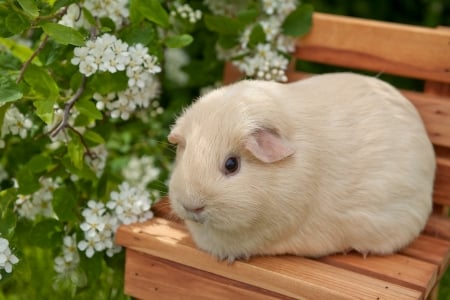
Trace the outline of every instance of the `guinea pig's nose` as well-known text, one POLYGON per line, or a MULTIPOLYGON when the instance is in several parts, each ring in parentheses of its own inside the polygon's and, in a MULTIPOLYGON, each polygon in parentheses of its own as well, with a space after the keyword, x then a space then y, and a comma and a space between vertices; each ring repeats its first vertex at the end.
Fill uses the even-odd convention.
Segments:
POLYGON ((201 213, 204 210, 205 206, 203 205, 196 205, 198 206, 192 205, 187 205, 183 204, 184 209, 189 212, 197 214, 201 213))

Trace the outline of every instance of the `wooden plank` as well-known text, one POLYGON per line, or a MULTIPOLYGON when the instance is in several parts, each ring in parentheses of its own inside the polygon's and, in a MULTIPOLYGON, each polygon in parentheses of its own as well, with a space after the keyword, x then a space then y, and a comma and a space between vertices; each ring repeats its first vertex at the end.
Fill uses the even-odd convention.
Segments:
POLYGON ((161 218, 156 218, 149 222, 125 226, 121 226, 116 234, 117 243, 128 248, 208 272, 247 284, 260 287, 288 297, 298 298, 300 294, 304 298, 330 297, 334 299, 421 299, 424 295, 419 291, 398 285, 394 283, 374 278, 332 266, 313 260, 300 257, 289 256, 277 257, 260 257, 252 258, 250 262, 237 261, 231 266, 223 262, 218 262, 208 254, 198 250, 193 243, 186 229, 183 225, 168 221, 161 218))
POLYGON ((332 255, 321 258, 320 261, 339 267, 356 271, 369 276, 398 284, 403 286, 422 291, 427 297, 437 280, 438 269, 437 265, 410 257, 398 254, 383 256, 370 255, 365 258, 359 253, 352 252, 346 255, 332 255))
POLYGON ((429 219, 424 230, 425 233, 431 236, 436 237, 450 241, 450 218, 447 217, 449 216, 436 215, 438 214, 432 214, 429 219))
POLYGON ((434 202, 446 206, 450 206, 450 159, 439 157, 437 159, 437 167, 435 180, 434 187, 434 202))
POLYGON ((446 147, 450 147, 450 103, 449 98, 446 98, 434 95, 411 91, 401 90, 402 94, 413 103, 419 112, 426 126, 428 133, 433 144, 446 147))
POLYGON ((126 258, 125 283, 125 293, 134 297, 142 299, 157 299, 161 300, 184 299, 214 299, 218 300, 239 299, 274 299, 294 299, 256 287, 248 285, 219 276, 165 260, 130 249, 127 249, 126 258))
POLYGON ((440 278, 445 271, 448 265, 450 256, 450 241, 445 240, 423 234, 422 234, 406 248, 401 251, 402 254, 405 255, 429 262, 438 266, 438 278, 440 278))
POLYGON ((450 53, 449 49, 450 31, 377 21, 319 13, 314 13, 312 31, 303 38, 298 40, 295 56, 300 59, 328 64, 387 73, 414 78, 450 83, 450 53))

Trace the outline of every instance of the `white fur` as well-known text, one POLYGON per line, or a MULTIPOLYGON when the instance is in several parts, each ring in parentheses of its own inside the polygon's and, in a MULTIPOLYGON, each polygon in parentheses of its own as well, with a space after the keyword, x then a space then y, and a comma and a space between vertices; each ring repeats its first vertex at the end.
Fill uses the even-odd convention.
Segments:
POLYGON ((418 113, 409 101, 391 86, 375 78, 348 73, 339 73, 318 76, 290 84, 256 81, 243 81, 214 91, 196 101, 177 121, 168 140, 178 144, 176 164, 170 180, 169 196, 173 210, 184 219, 198 247, 222 259, 244 258, 254 255, 292 254, 315 257, 353 249, 363 253, 388 254, 398 250, 410 243, 423 229, 432 207, 432 191, 435 169, 435 158, 433 149, 418 113), (253 149, 255 133, 268 130, 294 150, 274 162, 262 161, 253 149), (235 175, 224 175, 223 165, 229 154, 241 156, 241 168, 235 175))

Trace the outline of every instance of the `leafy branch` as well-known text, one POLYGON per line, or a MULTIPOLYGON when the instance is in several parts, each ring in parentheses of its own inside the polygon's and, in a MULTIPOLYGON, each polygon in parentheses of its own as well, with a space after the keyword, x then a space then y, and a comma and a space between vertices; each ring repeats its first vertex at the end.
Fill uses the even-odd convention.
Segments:
POLYGON ((78 99, 80 98, 83 93, 85 89, 86 83, 86 76, 82 76, 82 80, 80 85, 79 87, 75 93, 65 104, 64 108, 63 117, 61 121, 53 128, 47 133, 52 137, 55 137, 64 129, 69 126, 69 124, 70 112, 73 107, 78 99))
POLYGON ((36 50, 35 50, 29 58, 29 59, 25 61, 20 70, 19 76, 18 77, 16 81, 16 83, 18 83, 23 79, 25 71, 34 59, 43 49, 48 41, 49 37, 48 35, 45 35, 43 39, 36 50))

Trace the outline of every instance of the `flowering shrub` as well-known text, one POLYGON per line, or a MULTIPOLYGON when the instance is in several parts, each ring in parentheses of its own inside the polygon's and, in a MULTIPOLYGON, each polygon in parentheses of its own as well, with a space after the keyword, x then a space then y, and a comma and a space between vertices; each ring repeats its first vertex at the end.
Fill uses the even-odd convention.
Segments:
POLYGON ((4 295, 21 295, 28 299, 75 297, 86 299, 123 298, 123 250, 114 243, 115 232, 120 225, 152 219, 151 205, 167 192, 165 186, 173 155, 165 140, 175 115, 203 90, 220 82, 224 59, 231 60, 247 77, 285 81, 290 52, 294 50, 294 38, 307 32, 311 24, 312 7, 293 0, 196 1, 120 0, 28 0, 0 1, 0 289, 4 295))

